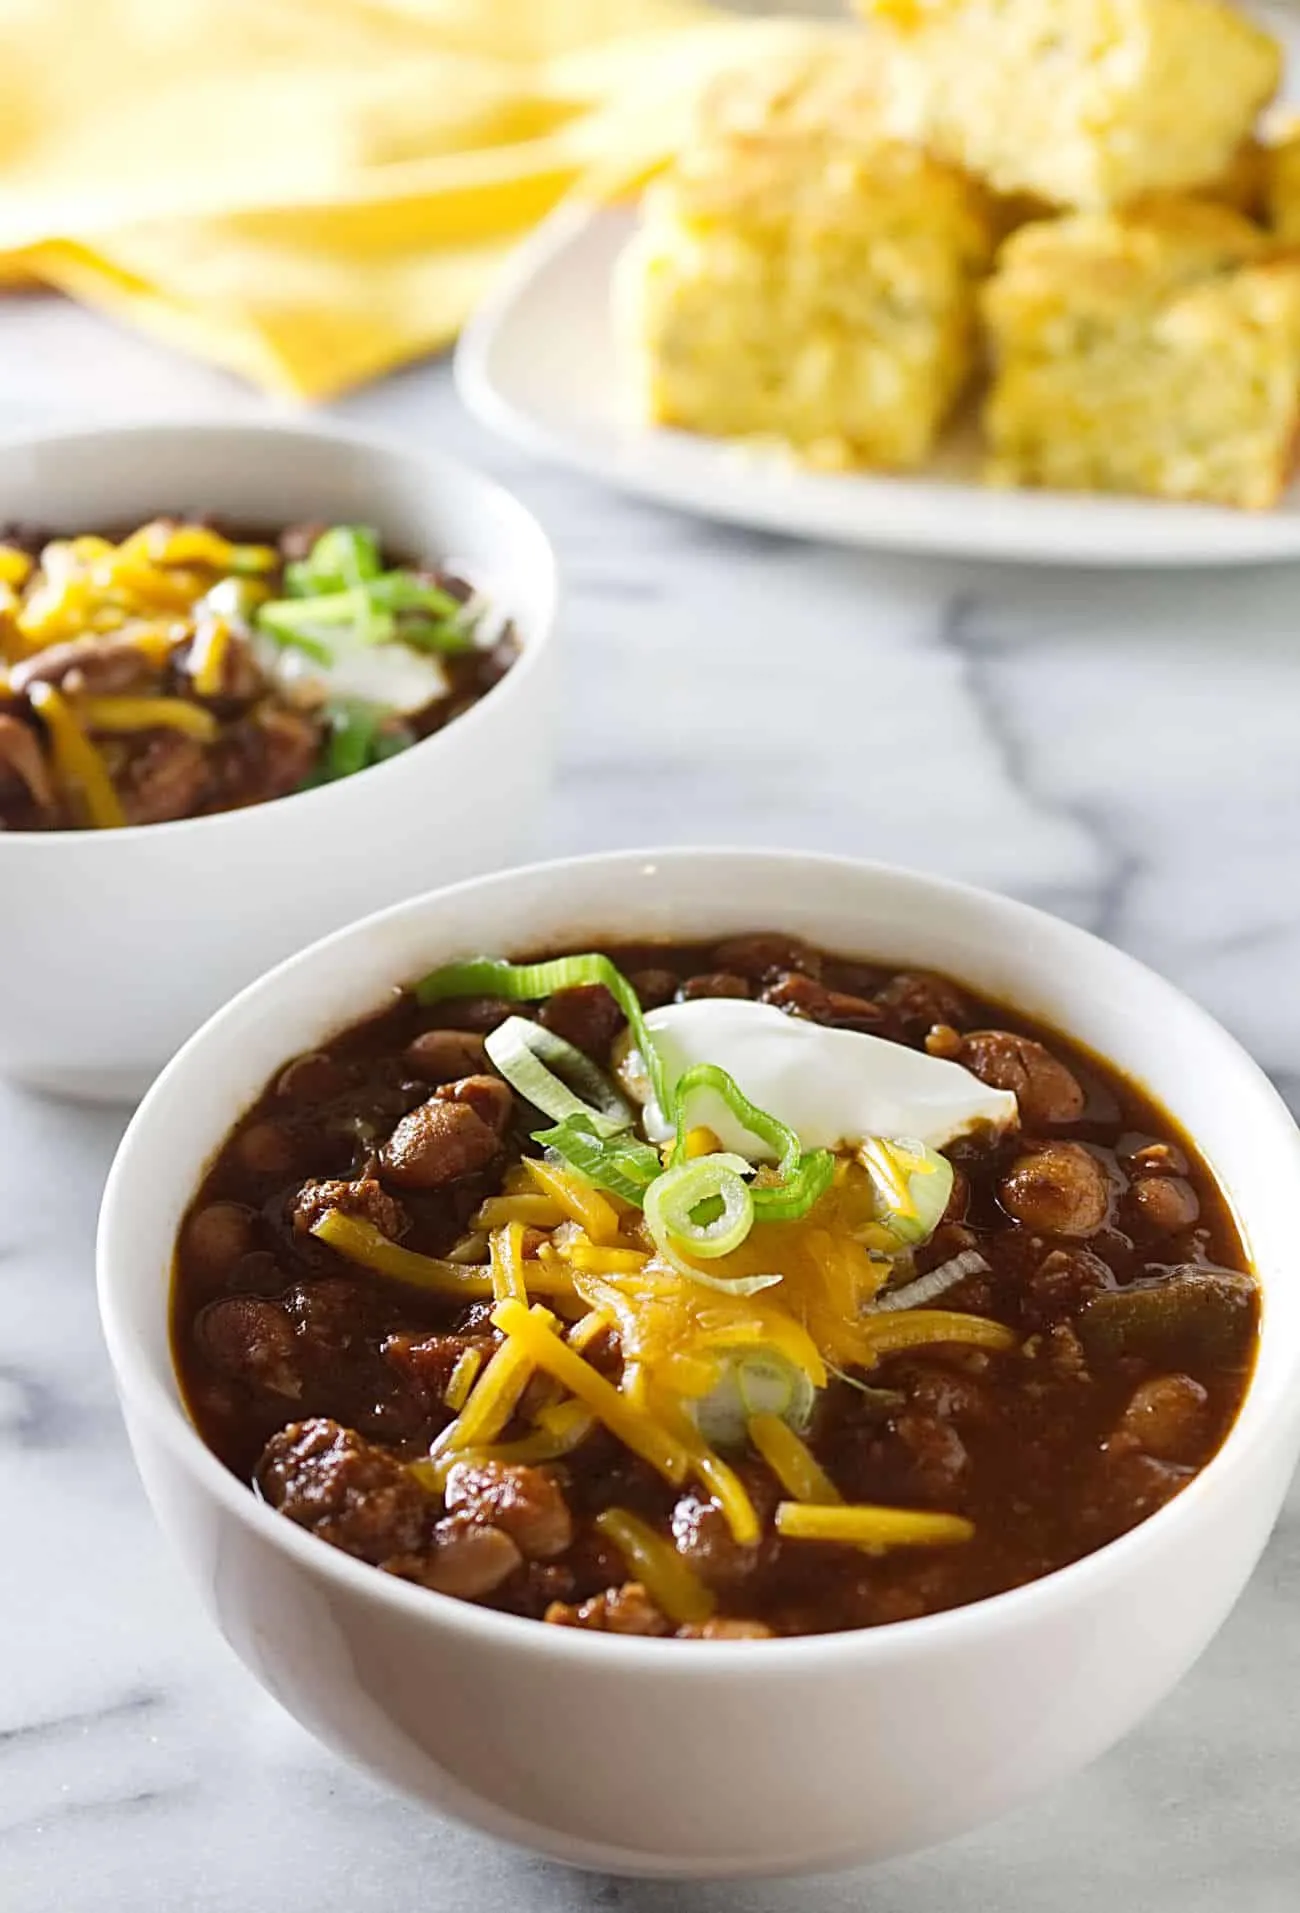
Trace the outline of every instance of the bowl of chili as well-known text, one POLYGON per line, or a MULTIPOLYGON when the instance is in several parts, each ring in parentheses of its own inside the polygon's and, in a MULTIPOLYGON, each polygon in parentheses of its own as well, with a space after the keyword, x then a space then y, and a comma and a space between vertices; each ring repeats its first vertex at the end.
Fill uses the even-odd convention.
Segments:
POLYGON ((138 1095, 177 1045, 229 995, 289 952, 349 920, 428 886, 498 866, 522 849, 551 767, 550 648, 556 589, 554 558, 538 523, 499 486, 453 460, 332 430, 189 422, 43 435, 8 442, 0 453, 0 879, 8 904, 0 968, 0 1073, 42 1089, 102 1100, 138 1095))
POLYGON ((1130 1728, 1189 1667, 1230 1609, 1269 1534, 1300 1445, 1291 1212, 1300 1136, 1265 1077, 1211 1019, 1148 970, 1081 931, 1007 899, 884 867, 777 853, 677 851, 544 865, 462 885, 379 915, 295 957, 222 1010, 163 1073, 129 1129, 106 1190, 99 1245, 101 1311, 136 1456, 154 1507, 235 1648, 266 1686, 329 1744, 430 1805, 565 1861, 617 1871, 697 1877, 810 1870, 889 1856, 977 1825, 1082 1765, 1130 1728))

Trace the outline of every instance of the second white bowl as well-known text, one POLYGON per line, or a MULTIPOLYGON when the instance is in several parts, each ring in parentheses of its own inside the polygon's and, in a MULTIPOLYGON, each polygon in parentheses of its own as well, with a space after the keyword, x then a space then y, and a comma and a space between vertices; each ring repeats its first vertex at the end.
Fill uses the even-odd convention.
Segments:
POLYGON ((314 791, 231 813, 116 831, 0 833, 0 893, 5 899, 0 955, 0 1074, 57 1093, 106 1100, 136 1097, 185 1038, 232 993, 296 949, 352 919, 437 884, 501 866, 523 851, 552 763, 551 637, 556 607, 556 565, 546 536, 527 510, 494 483, 452 460, 323 430, 179 423, 41 436, 0 446, 0 521, 27 518, 63 530, 131 526, 164 512, 213 512, 268 529, 300 520, 373 523, 392 547, 464 570, 515 622, 522 645, 518 662, 479 704, 426 741, 379 767, 314 791))

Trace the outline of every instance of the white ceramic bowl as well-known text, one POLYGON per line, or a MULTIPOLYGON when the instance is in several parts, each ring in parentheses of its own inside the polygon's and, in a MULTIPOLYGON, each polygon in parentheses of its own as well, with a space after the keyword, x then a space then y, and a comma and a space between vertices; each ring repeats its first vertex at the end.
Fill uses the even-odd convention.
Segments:
POLYGON ((137 1096, 184 1039, 229 996, 286 955, 345 923, 435 885, 501 866, 523 852, 551 766, 551 645, 556 593, 555 562, 544 532, 520 504, 489 480, 448 459, 318 429, 186 423, 31 437, 0 445, 0 520, 23 518, 65 529, 131 526, 165 510, 213 511, 267 527, 311 519, 372 522, 398 548, 459 565, 515 619, 524 647, 517 663, 480 703, 437 735, 378 768, 308 793, 226 814, 110 832, 0 833, 0 1074, 58 1093, 106 1100, 137 1096))
POLYGON ((282 966, 227 1007, 172 1062, 135 1117, 108 1182, 98 1246, 101 1312, 136 1457, 159 1520, 186 1560, 226 1637, 267 1689, 324 1741, 430 1805, 554 1857, 610 1871, 702 1876, 820 1869, 895 1854, 969 1829, 1079 1767, 1131 1727, 1193 1663, 1240 1593, 1276 1517, 1300 1441, 1300 1285, 1295 1281, 1294 1226, 1300 1136, 1263 1074, 1206 1014, 1132 959, 1070 926, 994 895, 887 868, 794 855, 677 851, 603 857, 515 871, 423 898, 340 933, 282 966), (210 1153, 279 1064, 385 1000, 389 988, 457 955, 667 936, 698 939, 772 926, 838 950, 939 968, 1068 1030, 1145 1084, 1197 1140, 1231 1200, 1265 1290, 1262 1353, 1241 1415, 1220 1453, 1171 1505, 1097 1554, 1025 1588, 955 1611, 860 1632, 785 1641, 683 1644, 550 1628, 410 1588, 320 1542, 259 1503, 201 1444, 179 1399, 167 1338, 169 1270, 176 1228, 210 1153))

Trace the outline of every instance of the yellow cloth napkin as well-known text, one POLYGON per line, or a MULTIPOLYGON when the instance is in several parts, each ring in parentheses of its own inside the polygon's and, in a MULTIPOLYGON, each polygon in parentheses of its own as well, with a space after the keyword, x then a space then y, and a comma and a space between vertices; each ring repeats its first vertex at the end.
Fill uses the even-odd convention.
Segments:
POLYGON ((743 21, 691 0, 0 0, 0 281, 33 277, 279 393, 319 400, 450 340, 515 242, 571 190, 598 192, 648 171, 673 149, 697 90, 714 72, 804 31, 793 23, 743 21))

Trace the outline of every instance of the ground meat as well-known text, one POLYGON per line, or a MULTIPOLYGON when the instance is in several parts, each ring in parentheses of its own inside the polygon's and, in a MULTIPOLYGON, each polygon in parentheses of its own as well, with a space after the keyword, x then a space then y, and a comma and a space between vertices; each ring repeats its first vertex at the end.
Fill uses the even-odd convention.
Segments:
POLYGON ((1091 1376, 1083 1344, 1072 1326, 1065 1322, 1054 1325, 1049 1331, 1040 1347, 1048 1368, 1056 1378, 1067 1383, 1083 1386, 1091 1385, 1091 1376))
POLYGON ((282 1303, 296 1326, 301 1345, 311 1354, 334 1355, 364 1341, 366 1290, 359 1281, 329 1276, 293 1284, 285 1293, 282 1303))
POLYGON ((382 1171, 386 1178, 402 1189, 423 1190, 442 1188, 486 1167, 500 1151, 500 1136, 469 1105, 434 1097, 408 1113, 397 1125, 381 1153, 382 1171))
POLYGON ((423 1032, 408 1045, 403 1054, 405 1065, 420 1080, 433 1085, 441 1085, 484 1074, 489 1067, 483 1037, 467 1030, 436 1029, 423 1032))
POLYGON ((546 1561, 564 1553, 573 1540, 573 1522, 565 1498, 553 1473, 544 1468, 491 1462, 477 1463, 461 1462, 452 1467, 447 1478, 445 1501, 448 1512, 463 1512, 473 1519, 495 1525, 508 1534, 526 1558, 546 1561))
POLYGON ((476 1599, 492 1592, 520 1568, 523 1559, 515 1542, 500 1529, 481 1522, 471 1516, 458 1513, 438 1522, 432 1530, 428 1549, 419 1565, 418 1577, 422 1584, 436 1591, 466 1599, 476 1599))
POLYGON ((176 820, 193 814, 201 808, 209 785, 209 759, 202 745, 192 738, 179 733, 159 730, 150 734, 131 751, 116 783, 125 820, 132 825, 144 825, 176 820))
POLYGON ((514 1113, 514 1095, 509 1085, 499 1076, 478 1074, 440 1085, 436 1092, 437 1098, 469 1107, 498 1137, 503 1136, 514 1113))
POLYGON ((718 971, 734 973, 754 981, 765 981, 785 972, 793 971, 815 978, 821 974, 822 958, 799 940, 774 933, 758 933, 728 939, 718 944, 711 953, 714 966, 718 971))
POLYGON ((1178 1373, 1150 1378, 1137 1387, 1107 1446, 1111 1453, 1141 1451, 1162 1461, 1188 1463, 1201 1459, 1211 1433, 1208 1391, 1190 1375, 1178 1373))
POLYGON ((813 979, 802 974, 788 973, 780 976, 763 991, 762 1000, 787 1012, 824 1025, 870 1032, 878 1030, 886 1019, 877 1004, 866 999, 831 990, 813 979))
POLYGON ((677 1501, 671 1516, 672 1533, 678 1551, 706 1584, 720 1588, 734 1588, 752 1575, 760 1562, 761 1544, 748 1545, 736 1542, 721 1508, 714 1502, 689 1492, 677 1501))
POLYGON ((549 998, 540 1011, 539 1020, 544 1027, 598 1061, 605 1059, 625 1020, 614 998, 602 984, 575 986, 558 991, 549 998))
POLYGON ((961 1059, 964 1040, 960 1032, 946 1024, 935 1024, 926 1034, 924 1046, 927 1053, 943 1060, 955 1061, 961 1059))
POLYGON ((897 972, 877 994, 877 1003, 886 1014, 891 1030, 904 1040, 918 1040, 935 1024, 945 1024, 961 1030, 969 1018, 969 1008, 961 992, 944 977, 926 972, 897 972))
POLYGON ((209 1204, 192 1215, 185 1226, 184 1247, 186 1256, 209 1282, 225 1276, 252 1247, 255 1225, 253 1212, 241 1204, 221 1201, 209 1204))
POLYGON ((686 1624, 676 1629, 676 1638, 702 1640, 751 1640, 773 1638, 773 1630, 761 1622, 723 1617, 716 1617, 708 1621, 698 1624, 686 1624))
POLYGON ((0 780, 11 778, 22 785, 39 810, 48 812, 55 808, 56 801, 54 789, 38 737, 32 728, 17 717, 0 713, 0 780))
POLYGON ((409 1220, 400 1202, 390 1194, 375 1176, 364 1175, 354 1180, 309 1180, 302 1185, 293 1203, 292 1220, 294 1229, 302 1234, 308 1232, 328 1213, 335 1210, 364 1219, 392 1240, 399 1240, 409 1226, 409 1220))
POLYGON ((257 1470, 257 1479, 267 1503, 302 1526, 344 1551, 374 1563, 420 1550, 434 1504, 412 1474, 390 1454, 334 1421, 319 1418, 286 1426, 268 1441, 257 1470))
POLYGON ((492 1353, 493 1343, 489 1337, 460 1334, 435 1334, 420 1336, 405 1332, 388 1335, 382 1346, 383 1357, 406 1379, 413 1382, 428 1403, 441 1403, 452 1372, 463 1354, 472 1349, 477 1350, 485 1359, 492 1353))
POLYGON ((1108 1221, 1111 1203, 1111 1186, 1103 1163, 1084 1146, 1070 1141, 1030 1143, 998 1184, 999 1201, 1010 1216, 1037 1233, 1082 1238, 1097 1234, 1108 1221))
POLYGON ((1016 1094, 1022 1123, 1032 1128, 1071 1122, 1080 1117, 1085 1105, 1085 1093, 1071 1072, 1043 1046, 1029 1038, 999 1030, 981 1030, 968 1033, 962 1040, 959 1061, 988 1086, 1016 1094))
POLYGON ((254 1389, 293 1399, 300 1397, 303 1385, 294 1328, 285 1310, 275 1302, 243 1294, 216 1301, 202 1311, 195 1322, 195 1337, 209 1364, 220 1373, 254 1389))
POLYGON ((901 1459, 907 1494, 919 1502, 955 1508, 970 1467, 969 1455, 960 1436, 949 1422, 930 1414, 908 1412, 898 1416, 891 1433, 900 1453, 895 1459, 901 1459))
POLYGON ((996 1415, 995 1399, 979 1381, 967 1375, 934 1365, 925 1365, 909 1373, 904 1379, 909 1406, 932 1418, 961 1425, 978 1425, 990 1422, 996 1415))
POLYGON ((1195 1469, 1167 1462, 1135 1449, 1116 1454, 1102 1453, 1092 1479, 1090 1496, 1081 1513, 1085 1524, 1094 1530, 1098 1539, 1108 1539, 1128 1531, 1168 1502, 1194 1476, 1195 1469))
POLYGON ((253 718, 230 733, 218 749, 220 792, 211 807, 224 808, 274 800, 299 790, 315 766, 322 740, 318 720, 306 713, 264 708, 253 718))
POLYGON ((629 1582, 620 1587, 609 1589, 575 1607, 557 1601, 547 1608, 544 1618, 550 1624, 630 1635, 663 1636, 673 1632, 671 1624, 650 1598, 641 1583, 629 1582))
POLYGON ((1130 1185, 1124 1204, 1126 1215, 1138 1232, 1145 1235, 1172 1234, 1190 1227, 1197 1221, 1200 1211, 1199 1201, 1191 1184, 1180 1176, 1161 1173, 1141 1176, 1130 1185))
POLYGON ((1115 1277, 1108 1265, 1087 1248, 1052 1250, 1028 1276, 1021 1294, 1021 1317, 1030 1327, 1044 1327, 1074 1313, 1093 1295, 1116 1286, 1115 1277))
POLYGON ((158 665, 129 637, 91 636, 49 646, 9 668, 9 680, 14 693, 24 694, 30 685, 39 682, 96 696, 122 695, 154 687, 158 674, 158 665))
POLYGON ((744 977, 735 972, 718 971, 701 973, 687 978, 681 985, 678 996, 681 1001, 691 1001, 703 998, 720 998, 743 999, 751 995, 750 982, 744 977))

